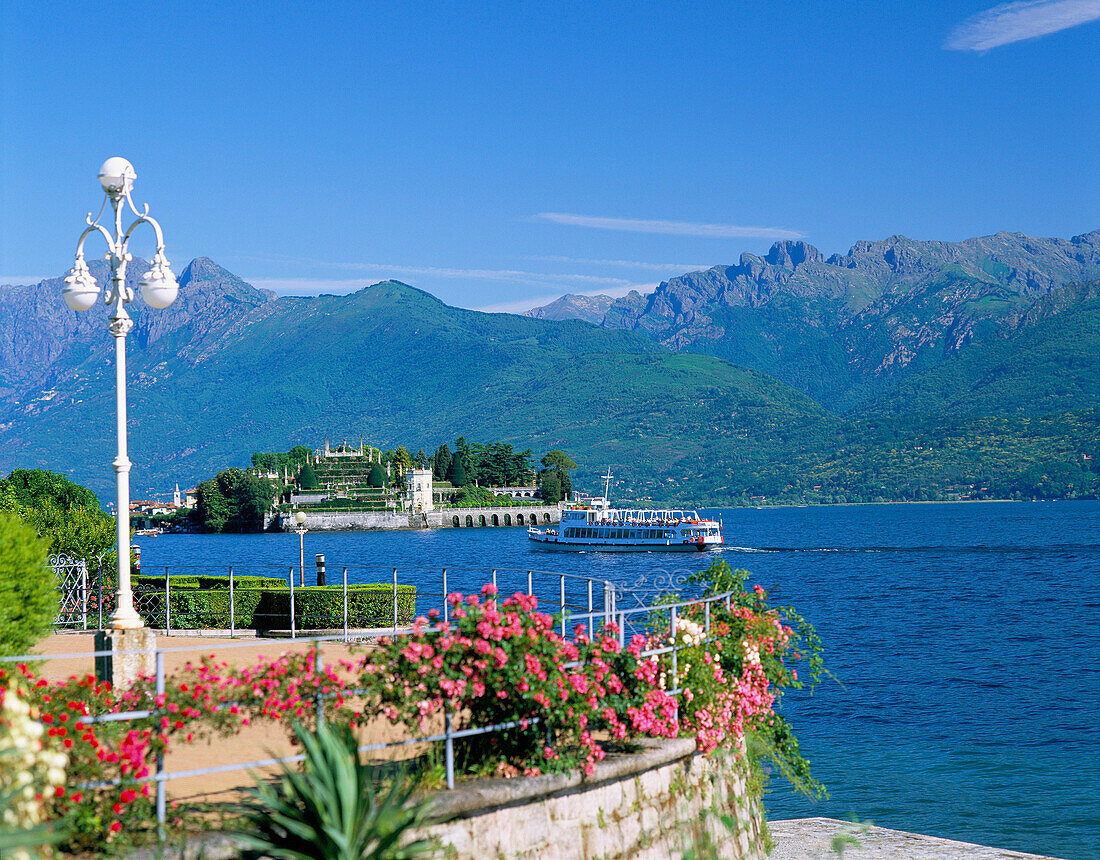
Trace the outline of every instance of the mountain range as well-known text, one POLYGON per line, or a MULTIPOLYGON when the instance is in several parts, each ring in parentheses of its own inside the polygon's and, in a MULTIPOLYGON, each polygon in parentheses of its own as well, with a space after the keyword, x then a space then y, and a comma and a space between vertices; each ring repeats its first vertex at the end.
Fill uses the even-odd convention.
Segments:
MULTIPOLYGON (((767 255, 670 279, 649 296, 567 297, 523 315, 489 314, 447 306, 427 293, 391 280, 345 296, 281 297, 256 289, 206 258, 195 259, 180 273, 180 299, 163 312, 129 305, 137 324, 129 339, 130 443, 134 497, 194 483, 227 466, 247 464, 251 452, 364 436, 372 445, 430 450, 461 435, 545 451, 562 447, 581 464, 576 480, 588 487, 609 463, 622 477, 618 497, 701 504, 746 501, 839 501, 1017 493, 1024 484, 1057 495, 1050 475, 1059 474, 1063 496, 1088 490, 1100 439, 1100 230, 1062 241, 1004 233, 958 243, 921 242, 896 236, 829 257, 803 242, 777 242, 767 255)), ((0 286, 0 468, 41 467, 61 471, 110 498, 114 452, 113 352, 102 307, 80 316, 63 305, 57 277, 32 286, 0 286)), ((90 264, 99 283, 106 281, 105 265, 90 264)))

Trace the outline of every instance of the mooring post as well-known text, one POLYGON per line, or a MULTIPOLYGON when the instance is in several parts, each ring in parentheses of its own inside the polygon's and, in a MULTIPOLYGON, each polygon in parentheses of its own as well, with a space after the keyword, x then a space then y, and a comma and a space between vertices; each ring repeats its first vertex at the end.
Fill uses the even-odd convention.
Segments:
POLYGON ((319 552, 315 557, 316 563, 316 582, 317 586, 326 586, 326 573, 325 556, 319 552))

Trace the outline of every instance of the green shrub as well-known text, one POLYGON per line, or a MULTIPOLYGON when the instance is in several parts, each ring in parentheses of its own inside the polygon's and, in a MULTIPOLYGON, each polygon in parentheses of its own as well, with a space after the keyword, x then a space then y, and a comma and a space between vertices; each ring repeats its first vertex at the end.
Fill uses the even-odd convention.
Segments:
POLYGON ((47 545, 36 536, 34 529, 14 515, 0 513, 0 654, 7 655, 24 654, 41 638, 50 633, 58 608, 58 594, 53 571, 46 565, 47 545))
MULTIPOLYGON (((227 577, 196 575, 170 577, 170 619, 165 613, 163 576, 133 576, 133 585, 142 617, 149 626, 164 628, 170 620, 172 629, 230 628, 230 596, 227 577)), ((290 590, 286 580, 264 577, 234 577, 233 622, 236 628, 261 630, 290 629, 290 590)), ((300 629, 315 628, 339 628, 343 626, 343 590, 341 585, 295 588, 295 626, 300 629)), ((350 627, 378 627, 393 625, 393 590, 390 584, 355 584, 348 587, 348 622, 350 627)), ((415 616, 416 588, 410 585, 397 585, 398 624, 410 624, 415 616)))

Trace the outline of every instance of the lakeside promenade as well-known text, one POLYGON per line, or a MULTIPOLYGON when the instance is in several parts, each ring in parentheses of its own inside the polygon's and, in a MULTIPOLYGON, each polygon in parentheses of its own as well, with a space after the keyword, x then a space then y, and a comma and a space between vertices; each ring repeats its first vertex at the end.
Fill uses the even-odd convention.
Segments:
MULTIPOLYGON (((1045 856, 874 826, 862 828, 850 822, 821 817, 769 821, 769 828, 776 845, 768 860, 823 860, 837 855, 832 846, 837 835, 850 834, 859 844, 846 844, 845 850, 861 860, 963 860, 967 858, 1009 860, 1051 860, 1045 856)), ((183 771, 295 753, 284 725, 259 722, 232 736, 176 745, 169 751, 167 764, 170 771, 183 771)), ((158 635, 157 647, 165 650, 165 670, 170 674, 209 655, 235 666, 253 665, 261 656, 271 659, 286 653, 307 650, 313 644, 307 640, 229 638, 224 636, 168 635, 158 635)), ((40 666, 40 675, 53 681, 93 671, 94 633, 57 633, 40 642, 36 651, 49 659, 40 666)), ((241 789, 254 783, 249 771, 239 770, 169 781, 169 799, 173 802, 212 802, 239 800, 241 789)), ((397 740, 401 730, 378 718, 360 729, 360 743, 378 743, 397 740)), ((233 843, 212 833, 210 840, 191 846, 209 860, 235 856, 233 843)), ((368 645, 326 641, 323 645, 324 662, 337 665, 368 645)), ((258 768, 257 775, 273 776, 273 768, 258 768)), ((406 747, 402 756, 422 752, 416 747, 406 747)))

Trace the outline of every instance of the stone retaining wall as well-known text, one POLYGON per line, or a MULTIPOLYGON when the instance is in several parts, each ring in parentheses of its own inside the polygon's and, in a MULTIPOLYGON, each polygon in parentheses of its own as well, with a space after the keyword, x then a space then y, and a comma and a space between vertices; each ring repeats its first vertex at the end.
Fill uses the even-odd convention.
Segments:
POLYGON ((584 780, 578 775, 551 775, 510 780, 478 780, 437 795, 432 814, 449 821, 426 829, 443 842, 445 857, 461 860, 538 858, 542 860, 661 860, 678 857, 694 845, 697 857, 706 843, 712 845, 720 858, 762 860, 766 855, 763 845, 764 816, 758 800, 748 796, 746 767, 730 756, 696 754, 693 738, 642 742, 642 751, 628 755, 612 755, 599 764, 593 777, 584 780), (736 826, 732 832, 719 817, 729 815, 736 826))
MULTIPOLYGON (((312 531, 327 531, 454 527, 454 517, 458 517, 460 527, 466 528, 468 516, 473 527, 480 527, 484 517, 486 527, 493 527, 496 517, 496 526, 503 527, 505 514, 509 516, 512 525, 517 525, 518 514, 524 516, 524 526, 531 524, 528 519, 535 514, 541 524, 560 522, 561 510, 559 506, 521 506, 515 507, 442 509, 424 513, 392 512, 330 512, 306 510, 305 527, 312 531)), ((292 514, 269 515, 264 522, 265 530, 293 531, 298 526, 292 514)))

